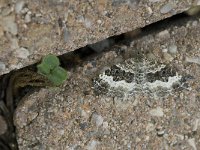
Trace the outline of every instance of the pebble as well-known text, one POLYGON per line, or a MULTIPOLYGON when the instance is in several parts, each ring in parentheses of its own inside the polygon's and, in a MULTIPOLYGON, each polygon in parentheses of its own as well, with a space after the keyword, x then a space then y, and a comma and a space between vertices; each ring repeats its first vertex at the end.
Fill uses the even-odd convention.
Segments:
POLYGON ((96 124, 97 127, 101 126, 103 123, 103 117, 102 116, 95 113, 92 115, 92 122, 96 124))
POLYGON ((0 28, 0 36, 1 38, 4 34, 4 31, 1 25, 0 28))
POLYGON ((64 135, 65 131, 66 130, 61 129, 60 131, 59 129, 59 134, 62 135, 64 135))
POLYGON ((177 46, 175 45, 170 45, 168 49, 170 53, 174 54, 177 53, 177 46))
POLYGON ((22 47, 18 49, 15 51, 16 56, 19 58, 26 59, 30 54, 28 50, 28 49, 22 47))
POLYGON ((89 19, 85 18, 84 21, 85 27, 88 28, 88 29, 92 27, 92 23, 89 19))
POLYGON ((192 131, 197 131, 198 127, 200 124, 200 119, 195 119, 193 123, 193 126, 192 131))
POLYGON ((18 33, 17 24, 15 22, 15 16, 6 16, 8 17, 4 17, 2 20, 2 22, 0 22, 0 23, 4 29, 5 31, 9 32, 14 35, 16 35, 18 33))
POLYGON ((19 119, 16 120, 14 124, 20 127, 21 128, 25 127, 28 123, 28 120, 27 115, 24 111, 22 112, 18 112, 15 116, 19 119))
POLYGON ((26 14, 29 10, 28 8, 23 8, 21 11, 22 14, 26 14))
POLYGON ((161 13, 164 14, 168 13, 173 9, 173 5, 171 3, 167 3, 167 4, 163 6, 160 10, 161 13))
POLYGON ((197 150, 197 148, 195 142, 195 138, 192 138, 187 140, 189 145, 194 149, 192 150, 197 150))
POLYGON ((162 49, 163 54, 164 53, 168 52, 168 49, 164 48, 165 49, 162 49))
POLYGON ((192 24, 192 26, 196 27, 198 25, 198 21, 193 21, 192 24))
POLYGON ((6 16, 10 14, 13 10, 13 9, 9 7, 6 7, 2 9, 1 14, 2 16, 6 16))
POLYGON ((5 69, 6 67, 4 63, 2 62, 0 62, 0 71, 6 70, 5 69))
POLYGON ((164 135, 165 131, 163 130, 159 131, 158 130, 157 135, 160 136, 164 135))
POLYGON ((158 38, 165 40, 163 39, 169 39, 170 38, 170 34, 168 30, 165 30, 160 32, 156 35, 158 38))
POLYGON ((169 53, 165 52, 164 54, 163 52, 163 56, 165 60, 169 62, 173 60, 174 59, 169 53))
POLYGON ((152 123, 148 123, 146 127, 146 131, 149 132, 153 131, 155 129, 155 125, 152 123))
POLYGON ((6 0, 0 0, 0 8, 2 8, 6 6, 7 5, 6 0))
POLYGON ((151 15, 153 13, 153 9, 152 11, 151 7, 148 7, 146 8, 149 15, 151 15))
POLYGON ((11 43, 11 49, 15 49, 19 48, 18 41, 18 39, 16 38, 12 38, 10 39, 11 43))
POLYGON ((108 122, 103 122, 103 128, 107 129, 109 127, 108 122))
POLYGON ((97 23, 100 24, 103 22, 101 20, 97 20, 97 23))
POLYGON ((99 143, 98 141, 93 140, 89 142, 87 146, 87 150, 96 150, 96 148, 99 143))
POLYGON ((23 67, 22 63, 17 63, 19 64, 11 64, 10 67, 12 70, 17 69, 19 69, 23 67))
POLYGON ((6 122, 2 116, 0 114, 0 135, 4 134, 6 132, 8 127, 7 126, 6 122))
POLYGON ((186 62, 195 63, 200 65, 200 58, 198 57, 186 57, 186 62))
POLYGON ((200 5, 200 0, 198 0, 197 3, 197 5, 200 5))
POLYGON ((65 27, 63 29, 63 36, 64 42, 68 42, 70 39, 70 34, 69 30, 65 27))
POLYGON ((159 107, 156 108, 151 110, 150 109, 149 113, 151 116, 162 117, 163 117, 164 113, 163 112, 163 108, 159 107))
POLYGON ((88 119, 89 117, 89 112, 84 111, 86 110, 80 109, 81 116, 85 119, 88 119))
MULTIPOLYGON (((191 16, 196 15, 200 12, 200 7, 198 6, 195 6, 191 7, 188 11, 187 9, 186 13, 191 16)), ((198 3, 200 3, 199 1, 198 3)))
POLYGON ((88 126, 87 122, 82 122, 84 123, 80 123, 80 128, 81 130, 85 130, 88 126))
POLYGON ((184 140, 184 135, 180 134, 175 134, 180 140, 184 140))
POLYGON ((160 2, 162 0, 150 0, 148 1, 153 3, 156 2, 160 2))
POLYGON ((24 6, 25 2, 23 1, 18 1, 15 5, 15 11, 16 13, 20 13, 22 9, 24 6))
POLYGON ((26 13, 28 14, 25 15, 25 23, 27 23, 31 22, 31 12, 30 11, 26 13))

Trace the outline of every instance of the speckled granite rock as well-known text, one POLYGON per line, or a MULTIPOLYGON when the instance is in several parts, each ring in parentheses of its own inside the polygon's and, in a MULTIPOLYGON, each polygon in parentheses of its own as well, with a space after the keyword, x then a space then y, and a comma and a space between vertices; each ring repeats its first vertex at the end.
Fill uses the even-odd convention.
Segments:
POLYGON ((192 5, 198 4, 198 1, 188 0, 176 0, 178 1, 163 0, 165 1, 157 0, 86 0, 82 2, 74 0, 33 0, 35 1, 27 0, 0 0, 0 64, 4 64, 0 68, 0 75, 1 75, 15 69, 21 68, 39 61, 41 57, 49 53, 52 53, 58 55, 71 51, 84 46, 104 39, 110 36, 126 32, 146 25, 181 12, 185 11, 192 5))
MULTIPOLYGON (((198 19, 194 21, 190 21, 185 25, 179 27, 175 26, 158 33, 147 35, 133 42, 128 46, 125 45, 114 47, 113 50, 95 59, 85 63, 70 72, 69 78, 62 87, 58 88, 41 89, 40 91, 24 98, 16 111, 15 118, 15 122, 17 129, 18 141, 20 150, 57 149, 139 149, 192 149, 197 150, 200 146, 200 67, 199 63, 200 57, 200 23, 198 19), (131 71, 136 78, 130 78, 133 85, 128 84, 129 80, 118 78, 121 71, 112 69, 113 64, 119 66, 127 73, 131 71), (147 66, 150 59, 160 63, 160 69, 155 70, 151 67, 147 70, 136 67, 142 63, 147 66), (112 86, 120 88, 127 94, 126 96, 115 93, 109 94, 112 86), (96 84, 97 83, 103 83, 98 80, 106 72, 108 78, 102 78, 102 81, 111 84, 96 84), (172 84, 166 84, 175 76, 181 76, 172 84), (169 66, 166 73, 165 69, 161 72, 163 66, 169 66), (154 87, 150 92, 151 87, 145 86, 151 83, 154 87), (142 57, 135 58, 135 54, 142 57), (116 72, 109 73, 109 69, 116 72), (161 83, 155 86, 155 82, 161 83), (141 87, 136 89, 134 85, 141 87), (118 86, 120 81, 122 86, 118 86), (103 94, 102 90, 106 90, 103 94), (105 88, 100 88, 105 85, 105 88), (126 61, 126 68, 124 64, 126 61)), ((150 63, 152 67, 155 64, 150 63)))

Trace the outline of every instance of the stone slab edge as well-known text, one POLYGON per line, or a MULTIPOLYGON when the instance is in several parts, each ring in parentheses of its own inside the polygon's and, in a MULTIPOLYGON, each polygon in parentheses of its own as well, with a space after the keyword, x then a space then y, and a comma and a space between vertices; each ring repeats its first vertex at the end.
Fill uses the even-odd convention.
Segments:
POLYGON ((196 5, 200 2, 191 0, 179 0, 175 1, 165 0, 137 0, 133 2, 126 0, 122 1, 114 0, 110 1, 106 0, 97 0, 99 1, 92 0, 84 2, 80 2, 75 0, 67 0, 60 1, 52 0, 48 1, 40 0, 30 1, 32 0, 16 1, 18 2, 2 0, 0 2, 0 75, 7 73, 14 69, 18 69, 32 64, 38 62, 41 58, 49 53, 60 55, 92 43, 102 40, 111 36, 116 35, 139 28, 181 12, 185 11, 193 5, 196 5))

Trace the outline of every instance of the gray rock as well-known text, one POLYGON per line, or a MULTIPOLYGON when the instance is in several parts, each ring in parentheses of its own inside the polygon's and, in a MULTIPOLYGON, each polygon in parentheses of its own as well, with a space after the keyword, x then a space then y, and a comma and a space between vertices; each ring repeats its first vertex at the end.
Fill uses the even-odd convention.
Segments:
POLYGON ((177 53, 177 46, 173 44, 174 45, 170 45, 168 49, 170 53, 174 54, 177 53))
POLYGON ((27 23, 31 22, 31 12, 30 11, 26 13, 28 14, 25 15, 25 22, 27 23))
POLYGON ((15 51, 16 56, 19 58, 25 59, 30 55, 29 51, 25 48, 22 47, 18 49, 15 51))
POLYGON ((196 118, 193 122, 193 126, 192 131, 197 131, 198 127, 199 125, 200 127, 200 119, 198 118, 196 118))
POLYGON ((170 34, 168 30, 165 30, 160 32, 155 36, 158 38, 162 40, 164 40, 170 38, 170 34))
POLYGON ((200 2, 197 2, 198 5, 196 6, 191 7, 190 9, 186 11, 187 14, 191 16, 196 15, 200 12, 200 5, 199 7, 200 2))
POLYGON ((200 5, 200 0, 198 0, 197 3, 197 5, 200 5))
POLYGON ((103 123, 103 117, 102 116, 95 113, 92 115, 92 122, 95 123, 96 126, 98 127, 102 125, 103 123))
POLYGON ((161 136, 165 134, 165 131, 163 130, 159 131, 157 133, 158 136, 161 136))
POLYGON ((5 70, 6 67, 4 63, 2 62, 0 62, 0 71, 5 70))
POLYGON ((109 127, 108 122, 103 122, 103 128, 107 129, 109 127))
POLYGON ((168 13, 173 9, 173 5, 171 3, 167 3, 167 4, 163 6, 160 10, 161 13, 163 14, 168 13))
POLYGON ((3 27, 0 26, 0 39, 3 35, 4 37, 4 32, 3 27))
POLYGON ((16 38, 12 38, 10 39, 11 43, 11 49, 15 49, 19 48, 18 41, 18 39, 16 38))
POLYGON ((99 143, 98 141, 93 140, 89 142, 87 146, 87 150, 95 150, 97 146, 99 143))
POLYGON ((197 150, 196 141, 195 143, 195 138, 192 138, 187 140, 189 145, 191 146, 193 150, 197 150))
POLYGON ((68 42, 70 39, 70 34, 69 30, 65 27, 64 26, 63 32, 63 36, 64 42, 68 42))
POLYGON ((155 125, 152 123, 148 123, 146 127, 146 131, 149 132, 153 131, 154 129, 155 131, 155 125))
POLYGON ((18 1, 15 5, 15 11, 16 13, 20 13, 20 12, 24 6, 25 2, 23 1, 18 1))
POLYGON ((151 116, 162 117, 163 117, 164 113, 163 112, 163 108, 159 107, 156 108, 151 110, 150 109, 149 113, 151 116))
POLYGON ((198 21, 193 21, 192 24, 193 26, 197 26, 198 25, 198 21))
POLYGON ((9 7, 6 7, 2 9, 1 14, 2 16, 6 16, 10 14, 13 10, 13 9, 9 7))
POLYGON ((200 66, 200 57, 186 57, 186 62, 199 64, 200 66))

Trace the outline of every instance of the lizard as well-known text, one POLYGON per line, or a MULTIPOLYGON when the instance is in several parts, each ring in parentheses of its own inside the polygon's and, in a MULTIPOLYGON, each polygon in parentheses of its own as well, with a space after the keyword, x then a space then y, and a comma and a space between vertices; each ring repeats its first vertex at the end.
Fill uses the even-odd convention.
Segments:
MULTIPOLYGON (((20 95, 21 89, 26 87, 28 86, 35 87, 39 87, 52 86, 52 83, 44 76, 38 73, 31 70, 26 69, 22 69, 22 70, 14 72, 13 72, 9 75, 8 75, 3 78, 7 78, 4 80, 8 80, 6 88, 4 87, 2 92, 4 92, 3 96, 0 97, 0 111, 4 117, 5 120, 7 124, 7 131, 2 135, 0 135, 0 148, 7 150, 18 150, 18 147, 15 134, 15 129, 13 121, 13 114, 17 105, 19 101, 18 98, 20 95)), ((4 81, 5 86, 6 85, 6 81, 4 81)))

